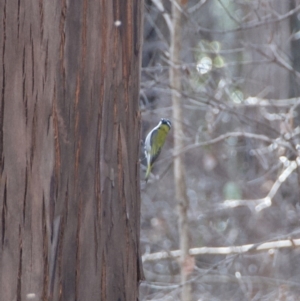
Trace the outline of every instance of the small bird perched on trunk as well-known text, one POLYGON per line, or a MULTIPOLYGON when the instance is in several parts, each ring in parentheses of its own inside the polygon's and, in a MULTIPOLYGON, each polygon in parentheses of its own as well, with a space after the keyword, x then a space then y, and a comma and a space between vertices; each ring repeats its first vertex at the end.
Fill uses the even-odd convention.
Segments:
POLYGON ((171 128, 171 122, 167 119, 162 118, 156 127, 155 127, 150 131, 146 137, 144 146, 145 150, 145 154, 147 161, 147 168, 145 178, 146 183, 148 179, 152 168, 153 164, 158 157, 165 142, 168 133, 171 128))

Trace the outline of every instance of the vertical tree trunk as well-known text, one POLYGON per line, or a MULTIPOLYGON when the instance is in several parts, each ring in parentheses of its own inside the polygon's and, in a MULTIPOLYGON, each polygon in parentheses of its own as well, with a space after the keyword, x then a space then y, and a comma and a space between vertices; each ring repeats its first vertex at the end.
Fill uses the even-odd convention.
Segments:
POLYGON ((120 1, 55 0, 51 1, 13 1, 3 0, 0 4, 0 196, 0 228, 0 284, 1 300, 123 300, 137 300, 137 286, 142 274, 138 259, 140 207, 138 158, 140 121, 139 112, 139 74, 141 47, 143 1, 134 0, 120 1))
MULTIPOLYGON (((259 27, 259 31, 256 27, 241 31, 242 37, 236 36, 238 42, 242 41, 246 41, 246 48, 243 54, 246 60, 252 60, 256 62, 267 60, 274 60, 274 64, 259 63, 253 64, 246 64, 242 66, 242 74, 246 79, 242 87, 246 97, 259 95, 262 97, 277 99, 283 99, 288 97, 289 85, 289 71, 280 64, 280 59, 290 65, 289 58, 287 54, 290 53, 289 44, 285 38, 290 35, 289 19, 285 18, 279 22, 267 23, 259 27)), ((269 9, 260 9, 270 2, 272 8, 279 15, 285 15, 289 10, 290 1, 272 0, 274 1, 257 2, 260 17, 269 14, 269 9)), ((256 20, 257 16, 255 12, 252 19, 256 20)), ((245 14, 250 13, 246 10, 245 14)))
POLYGON ((191 301, 191 288, 190 283, 187 282, 189 277, 188 267, 189 257, 189 248, 188 221, 187 212, 189 204, 186 189, 185 168, 183 160, 183 154, 179 154, 179 151, 183 149, 184 145, 184 139, 182 119, 181 96, 181 75, 180 68, 181 36, 182 18, 179 4, 174 1, 172 3, 172 13, 173 25, 171 33, 170 62, 171 60, 170 75, 170 84, 172 91, 174 139, 174 151, 175 155, 174 164, 174 178, 176 190, 176 196, 178 203, 178 222, 180 242, 181 258, 180 257, 181 271, 181 281, 182 285, 181 300, 184 301, 191 301))

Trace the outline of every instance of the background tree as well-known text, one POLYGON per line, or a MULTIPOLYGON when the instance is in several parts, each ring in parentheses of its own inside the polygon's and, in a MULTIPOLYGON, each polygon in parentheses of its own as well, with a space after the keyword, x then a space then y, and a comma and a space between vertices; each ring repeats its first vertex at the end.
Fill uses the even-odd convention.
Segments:
POLYGON ((182 301, 191 301, 191 286, 189 282, 189 268, 191 259, 189 255, 190 242, 189 241, 189 232, 187 210, 188 212, 189 202, 187 194, 184 158, 184 153, 180 153, 184 146, 184 140, 183 121, 181 97, 181 93, 182 89, 181 85, 180 66, 181 41, 182 37, 181 31, 182 27, 182 16, 181 7, 184 5, 185 1, 180 1, 178 6, 177 2, 172 2, 172 25, 170 29, 170 82, 173 112, 172 116, 173 120, 174 154, 174 183, 176 194, 176 200, 178 204, 178 221, 179 243, 181 254, 180 260, 181 278, 181 286, 182 284, 181 297, 182 301))
MULTIPOLYGON (((300 1, 285 1, 191 0, 183 7, 177 0, 175 4, 182 14, 180 62, 176 65, 180 72, 181 91, 180 95, 184 136, 184 146, 181 151, 185 156, 187 194, 190 202, 188 212, 191 246, 195 261, 191 268, 190 281, 193 300, 272 300, 278 296, 283 300, 298 297, 300 288, 297 280, 300 274, 298 241, 300 228, 298 167, 299 161, 299 81, 297 48, 299 37, 298 15, 300 10, 300 1), (232 246, 245 246, 235 250, 232 246), (261 245, 271 240, 271 245, 261 245), (261 247, 265 251, 255 252, 261 247), (203 247, 216 247, 209 250, 203 247), (289 238, 296 239, 290 243, 289 238)), ((175 204, 175 190, 171 168, 173 160, 172 139, 169 138, 160 160, 153 169, 153 175, 142 195, 142 227, 141 238, 144 255, 146 281, 142 284, 140 293, 141 299, 153 300, 162 298, 176 300, 181 298, 179 237, 175 204)), ((145 131, 161 117, 171 117, 171 92, 169 81, 169 69, 173 69, 170 25, 172 13, 170 1, 146 1, 145 16, 145 43, 143 59, 141 98, 145 131)))
POLYGON ((138 258, 139 252, 139 228, 140 208, 139 185, 139 135, 140 129, 138 95, 139 91, 139 66, 141 49, 142 1, 129 0, 125 1, 7 1, 0 1, 0 106, 0 153, 1 165, 0 188, 1 236, 0 259, 0 282, 1 300, 136 300, 138 284, 142 274, 138 258))

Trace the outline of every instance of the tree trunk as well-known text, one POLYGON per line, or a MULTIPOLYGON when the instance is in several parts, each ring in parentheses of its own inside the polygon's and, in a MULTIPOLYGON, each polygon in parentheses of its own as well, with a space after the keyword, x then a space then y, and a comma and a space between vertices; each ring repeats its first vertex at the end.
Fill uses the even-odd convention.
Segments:
POLYGON ((140 189, 139 184, 139 135, 140 127, 139 104, 139 74, 141 46, 143 1, 134 0, 120 1, 55 0, 51 1, 13 1, 3 0, 0 4, 0 200, 1 221, 0 226, 0 284, 1 300, 137 300, 138 283, 142 276, 139 254, 140 189))
MULTIPOLYGON (((288 98, 289 84, 289 70, 283 66, 282 62, 290 66, 289 58, 287 54, 290 53, 289 44, 286 37, 290 35, 289 23, 289 19, 285 18, 280 22, 266 23, 258 28, 253 28, 241 31, 242 37, 236 36, 239 42, 246 41, 245 45, 246 47, 243 53, 245 61, 253 60, 254 64, 246 64, 242 66, 242 76, 246 79, 242 87, 246 97, 251 96, 257 96, 274 99, 283 99, 288 98), (273 64, 267 63, 263 61, 275 62, 273 64)), ((283 15, 289 12, 289 1, 274 0, 269 2, 273 5, 268 9, 264 8, 268 1, 257 2, 260 19, 275 12, 279 15, 283 15), (271 8, 275 11, 271 13, 271 8)), ((257 15, 252 12, 252 18, 256 21, 257 15)), ((245 11, 245 14, 250 12, 245 11)))
MULTIPOLYGON (((172 64, 170 68, 170 84, 172 91, 173 117, 174 137, 174 150, 175 154, 174 165, 174 182, 176 190, 176 196, 178 204, 178 224, 181 256, 180 260, 181 270, 181 282, 182 286, 181 297, 182 301, 191 301, 191 284, 188 282, 190 270, 189 241, 188 217, 187 214, 189 203, 186 191, 185 168, 183 158, 183 154, 179 154, 184 147, 184 139, 181 102, 181 81, 180 62, 182 21, 181 11, 177 8, 181 6, 174 1, 172 3, 172 13, 173 25, 171 33, 170 60, 172 64)), ((184 4, 184 0, 180 3, 184 4)))

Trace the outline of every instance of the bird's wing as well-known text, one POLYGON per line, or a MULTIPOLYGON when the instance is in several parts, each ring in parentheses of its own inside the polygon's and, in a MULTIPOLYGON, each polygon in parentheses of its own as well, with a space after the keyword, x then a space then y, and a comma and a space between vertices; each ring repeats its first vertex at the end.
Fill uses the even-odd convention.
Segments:
POLYGON ((160 154, 161 150, 161 148, 158 148, 157 152, 156 153, 156 154, 151 157, 151 165, 153 165, 153 164, 156 160, 160 154))
POLYGON ((157 129, 155 130, 154 130, 151 136, 151 143, 152 147, 151 152, 151 165, 153 164, 158 157, 161 151, 161 145, 158 143, 153 142, 157 139, 158 131, 158 129, 157 129))

